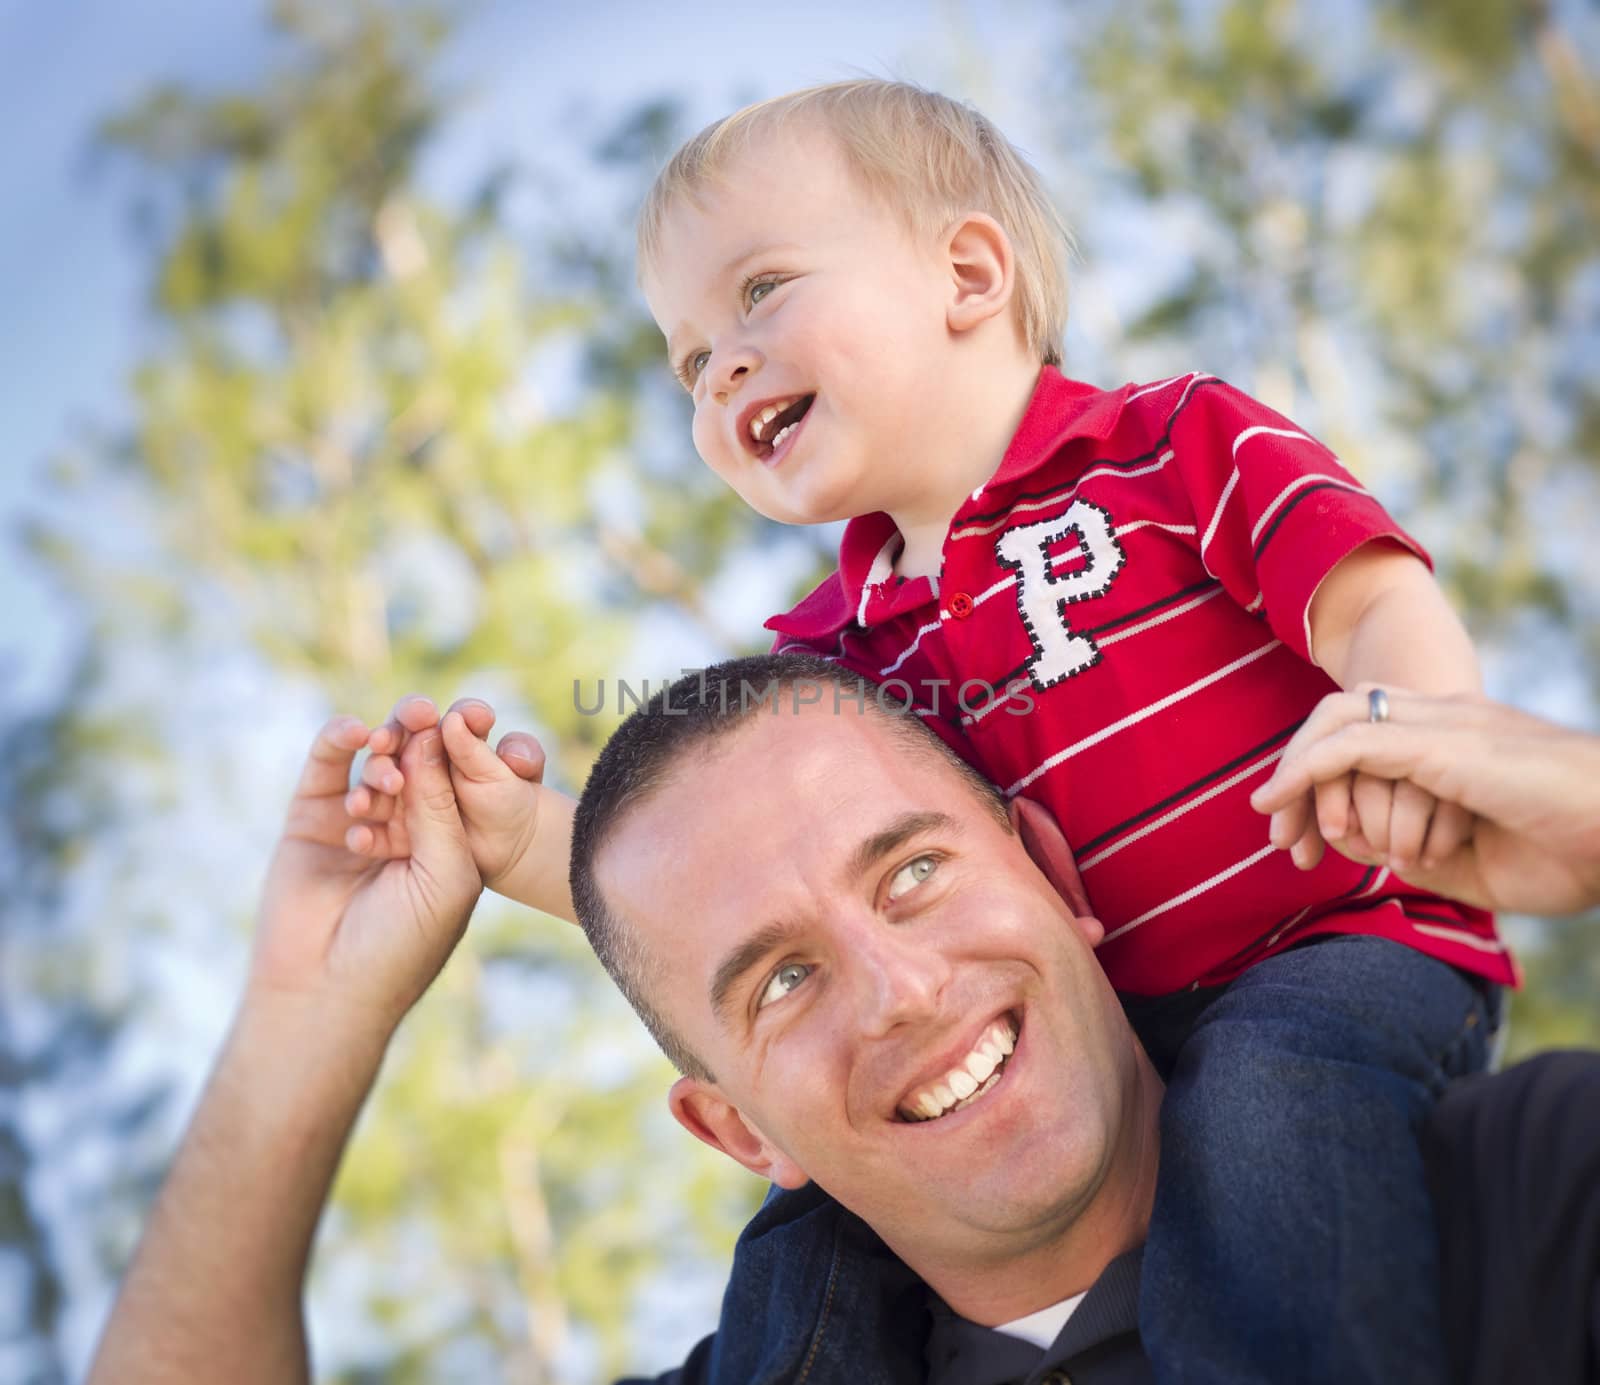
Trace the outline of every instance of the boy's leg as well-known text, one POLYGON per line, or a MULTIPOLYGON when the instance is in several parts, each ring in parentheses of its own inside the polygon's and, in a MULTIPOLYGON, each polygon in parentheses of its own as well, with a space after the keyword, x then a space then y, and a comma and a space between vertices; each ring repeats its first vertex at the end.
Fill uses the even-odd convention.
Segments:
POLYGON ((1343 936, 1323 939, 1262 962, 1227 987, 1201 1014, 1180 1050, 1162 1113, 1161 1171, 1143 1273, 1140 1326, 1159 1382, 1241 1382, 1442 1383, 1445 1379, 1435 1227, 1418 1140, 1423 1119, 1448 1079, 1484 1066, 1497 999, 1452 968, 1385 939, 1343 936))

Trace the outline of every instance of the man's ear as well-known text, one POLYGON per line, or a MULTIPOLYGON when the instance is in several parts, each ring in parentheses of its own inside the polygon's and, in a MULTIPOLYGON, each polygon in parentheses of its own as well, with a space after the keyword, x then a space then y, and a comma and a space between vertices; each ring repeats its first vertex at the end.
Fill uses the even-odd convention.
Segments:
POLYGON ((670 1090, 668 1100, 672 1115, 689 1133, 774 1184, 789 1189, 801 1187, 810 1179, 791 1158, 778 1148, 713 1086, 690 1077, 680 1077, 670 1090))
POLYGON ((1027 853, 1080 922, 1090 924, 1090 944, 1097 943, 1103 930, 1094 916, 1070 847, 1053 813, 1043 805, 1027 798, 1013 798, 1009 806, 1010 820, 1027 853))
POLYGON ((952 290, 947 310, 947 326, 955 333, 967 332, 1008 309, 1014 289, 1015 255, 1009 238, 999 223, 986 214, 973 212, 955 224, 946 235, 945 246, 952 290))

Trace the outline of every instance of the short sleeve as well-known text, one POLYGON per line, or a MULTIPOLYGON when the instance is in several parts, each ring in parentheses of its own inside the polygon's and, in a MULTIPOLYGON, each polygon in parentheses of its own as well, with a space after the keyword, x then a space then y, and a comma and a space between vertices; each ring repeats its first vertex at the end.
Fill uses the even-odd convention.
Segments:
POLYGON ((1278 638, 1304 658, 1310 659, 1309 609, 1319 584, 1342 559, 1373 539, 1393 541, 1430 563, 1428 555, 1325 446, 1283 416, 1221 381, 1207 381, 1196 388, 1172 421, 1169 437, 1179 477, 1190 498, 1201 562, 1243 609, 1261 612, 1278 638))

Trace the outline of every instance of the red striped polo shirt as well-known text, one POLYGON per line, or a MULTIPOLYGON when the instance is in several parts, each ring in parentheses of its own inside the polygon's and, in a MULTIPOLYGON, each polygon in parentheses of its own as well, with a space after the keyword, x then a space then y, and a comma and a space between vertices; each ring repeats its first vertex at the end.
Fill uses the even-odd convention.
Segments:
POLYGON ((1114 985, 1135 995, 1230 981, 1251 964, 1316 934, 1357 933, 1387 937, 1497 982, 1515 983, 1515 967, 1488 914, 1432 895, 1329 851, 1316 871, 1302 872, 1267 842, 1267 821, 1247 803, 1309 711, 1337 685, 1309 661, 1309 605, 1322 578, 1360 544, 1385 539, 1427 556, 1321 443, 1258 402, 1205 373, 1104 392, 1045 368, 1022 424, 993 478, 960 507, 945 541, 939 578, 898 579, 891 570, 901 539, 888 515, 871 513, 847 524, 837 571, 791 611, 768 620, 778 649, 811 648, 913 700, 1005 793, 1041 800, 1062 822, 1106 935, 1098 954, 1114 985))

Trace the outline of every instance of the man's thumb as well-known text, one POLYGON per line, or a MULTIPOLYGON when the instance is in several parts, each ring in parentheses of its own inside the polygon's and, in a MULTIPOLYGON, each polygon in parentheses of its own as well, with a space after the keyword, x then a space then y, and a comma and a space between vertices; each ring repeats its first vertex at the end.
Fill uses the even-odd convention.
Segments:
POLYGON ((465 849, 465 838, 440 731, 435 727, 411 737, 402 752, 400 766, 405 782, 403 793, 406 827, 412 839, 414 854, 419 847, 450 842, 465 849))

